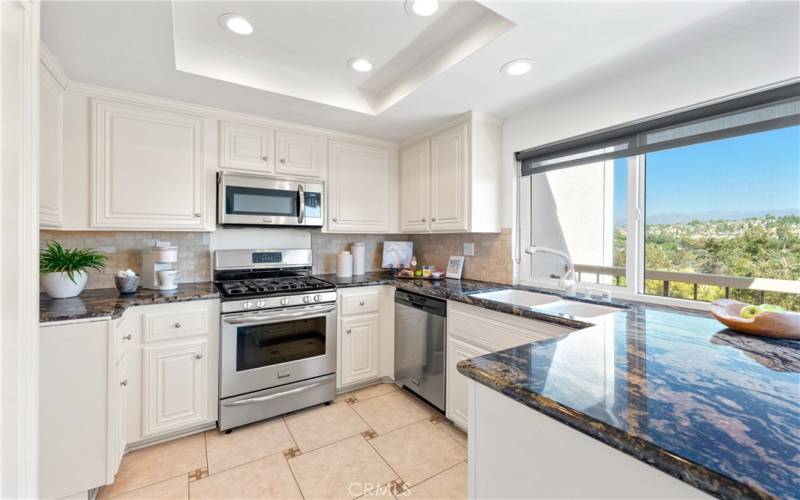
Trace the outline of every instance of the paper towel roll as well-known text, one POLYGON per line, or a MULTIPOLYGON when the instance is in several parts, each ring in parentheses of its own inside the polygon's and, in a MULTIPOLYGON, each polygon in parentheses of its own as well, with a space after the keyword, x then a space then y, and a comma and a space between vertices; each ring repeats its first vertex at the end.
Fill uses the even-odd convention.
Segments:
POLYGON ((351 244, 351 251, 353 259, 353 275, 362 275, 366 273, 366 249, 365 242, 356 242, 351 244))
POLYGON ((336 271, 337 277, 351 277, 353 273, 353 258, 350 252, 346 251, 343 251, 337 255, 337 267, 336 271))

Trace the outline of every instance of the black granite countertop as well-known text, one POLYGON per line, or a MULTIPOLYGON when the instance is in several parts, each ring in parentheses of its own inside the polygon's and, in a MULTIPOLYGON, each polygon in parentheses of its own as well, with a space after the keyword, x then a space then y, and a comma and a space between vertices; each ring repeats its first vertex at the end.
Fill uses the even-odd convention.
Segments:
POLYGON ((706 314, 633 304, 621 313, 610 315, 598 324, 560 337, 522 346, 460 362, 457 370, 470 378, 713 495, 724 498, 797 498, 800 494, 800 342, 753 337, 731 331, 706 314))
POLYGON ((119 318, 128 307, 145 305, 219 298, 219 295, 213 283, 209 282, 179 284, 177 290, 167 291, 152 290, 139 288, 136 293, 128 295, 120 295, 116 288, 109 288, 85 290, 77 297, 62 299, 53 299, 43 293, 40 297, 40 323, 108 317, 119 318))

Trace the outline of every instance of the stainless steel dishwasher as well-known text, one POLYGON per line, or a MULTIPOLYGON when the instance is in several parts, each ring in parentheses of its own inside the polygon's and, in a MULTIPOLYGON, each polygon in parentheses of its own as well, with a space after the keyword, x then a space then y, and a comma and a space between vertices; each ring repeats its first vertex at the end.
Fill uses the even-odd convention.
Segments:
POLYGON ((395 377, 396 381, 414 392, 440 410, 445 411, 446 313, 446 301, 403 291, 398 289, 395 293, 395 377))

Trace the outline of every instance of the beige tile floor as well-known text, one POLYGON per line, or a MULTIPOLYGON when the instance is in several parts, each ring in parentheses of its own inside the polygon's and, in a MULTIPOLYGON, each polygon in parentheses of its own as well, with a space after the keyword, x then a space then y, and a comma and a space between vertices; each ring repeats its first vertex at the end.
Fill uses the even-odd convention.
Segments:
POLYGON ((413 395, 390 384, 378 384, 338 396, 331 406, 319 406, 236 429, 230 434, 209 431, 129 453, 124 457, 114 484, 101 488, 97 499, 117 498, 132 499, 315 499, 368 497, 430 499, 463 499, 467 496, 466 435, 446 420, 442 414, 413 395))

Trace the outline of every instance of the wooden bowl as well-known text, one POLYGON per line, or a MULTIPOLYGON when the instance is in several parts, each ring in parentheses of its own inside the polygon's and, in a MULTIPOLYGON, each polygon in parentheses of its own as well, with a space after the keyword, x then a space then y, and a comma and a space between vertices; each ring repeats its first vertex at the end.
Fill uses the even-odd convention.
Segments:
POLYGON ((740 311, 749 304, 737 301, 725 299, 715 300, 711 305, 711 314, 719 321, 732 330, 759 336, 800 340, 800 313, 788 312, 783 313, 771 312, 763 312, 752 318, 744 318, 740 316, 740 311))

